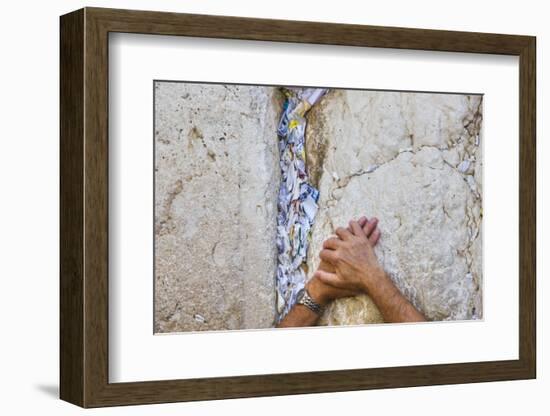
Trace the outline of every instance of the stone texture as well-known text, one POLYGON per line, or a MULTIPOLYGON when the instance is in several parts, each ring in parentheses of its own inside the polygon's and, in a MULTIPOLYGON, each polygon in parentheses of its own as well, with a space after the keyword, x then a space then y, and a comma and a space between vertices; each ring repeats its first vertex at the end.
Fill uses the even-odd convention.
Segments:
MULTIPOLYGON (((482 210, 481 191, 482 159, 480 139, 482 97, 465 95, 332 90, 309 114, 306 136, 308 163, 311 179, 320 189, 319 211, 313 230, 308 256, 310 275, 316 268, 322 243, 338 226, 346 225, 348 220, 362 215, 379 217, 382 235, 376 250, 382 265, 404 294, 431 320, 455 320, 476 319, 482 316, 481 293, 482 268, 481 255, 481 226, 482 210)), ((320 322, 330 325, 382 322, 381 314, 367 295, 333 302, 320 322)))
MULTIPOLYGON (((308 253, 308 266, 310 277, 317 265, 322 241, 330 236, 336 227, 362 215, 379 217, 382 237, 376 249, 383 266, 405 295, 432 320, 478 319, 482 317, 482 148, 480 140, 482 98, 478 96, 437 94, 332 90, 309 112, 306 134, 307 158, 310 179, 320 190, 319 208, 308 253)), ((276 314, 275 296, 277 192, 280 181, 276 127, 282 104, 282 96, 275 88, 162 82, 156 82, 155 90, 155 332, 168 332, 267 328, 273 326, 276 314)), ((326 325, 374 323, 382 321, 379 311, 367 295, 333 302, 320 322, 326 325)))
POLYGON ((275 275, 276 263, 275 228, 277 187, 279 175, 276 128, 282 101, 279 93, 273 88, 262 87, 155 82, 155 332, 245 329, 272 327, 275 317, 275 275))

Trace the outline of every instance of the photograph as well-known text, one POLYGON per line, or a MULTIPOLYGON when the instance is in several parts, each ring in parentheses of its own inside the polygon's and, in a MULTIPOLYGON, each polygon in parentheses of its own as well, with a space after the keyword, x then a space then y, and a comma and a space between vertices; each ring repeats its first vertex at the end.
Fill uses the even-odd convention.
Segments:
MULTIPOLYGON (((11 205, 30 212, 21 222, 5 214, 25 249, 11 276, 25 265, 45 265, 28 248, 43 227, 58 223, 56 245, 36 243, 54 267, 58 284, 45 283, 43 270, 32 274, 58 295, 39 290, 32 304, 55 303, 48 314, 58 331, 45 324, 33 325, 55 335, 39 362, 47 366, 38 379, 15 365, 15 377, 37 381, 36 391, 56 391, 60 405, 69 409, 153 405, 172 407, 234 403, 260 403, 293 400, 301 411, 366 407, 337 401, 346 395, 364 400, 370 411, 387 410, 388 394, 403 413, 418 409, 427 416, 426 400, 460 404, 478 402, 486 413, 513 408, 518 391, 535 410, 545 386, 540 380, 540 278, 540 184, 540 117, 540 48, 547 23, 529 7, 504 10, 494 19, 494 7, 470 7, 449 16, 433 7, 395 7, 359 9, 344 17, 341 6, 330 11, 294 4, 261 13, 249 7, 205 8, 156 6, 120 9, 93 6, 42 14, 42 35, 51 32, 52 48, 25 48, 21 59, 59 56, 46 78, 32 86, 54 94, 59 106, 39 101, 30 119, 28 99, 16 81, 10 105, 24 110, 21 119, 5 124, 20 130, 37 116, 50 115, 53 125, 38 123, 58 138, 49 175, 60 192, 51 206, 56 222, 40 215, 41 190, 54 197, 53 188, 36 184, 45 174, 21 168, 21 154, 26 158, 33 152, 9 152, 11 178, 27 174, 29 182, 11 205), (58 33, 53 32, 52 17, 59 19, 58 33), (468 390, 467 401, 455 398, 468 390)), ((29 346, 45 338, 12 320, 36 339, 22 337, 29 346)), ((41 151, 24 166, 42 166, 45 153, 41 151)), ((21 296, 13 296, 9 311, 21 311, 21 296)), ((13 402, 29 404, 27 388, 13 402)), ((32 33, 24 36, 33 44, 46 38, 32 33)), ((5 293, 32 293, 26 288, 5 293)))
POLYGON ((154 334, 206 331, 256 330, 276 328, 483 320, 483 264, 482 260, 483 198, 483 94, 430 91, 402 91, 186 82, 179 80, 154 80, 154 96, 154 334))

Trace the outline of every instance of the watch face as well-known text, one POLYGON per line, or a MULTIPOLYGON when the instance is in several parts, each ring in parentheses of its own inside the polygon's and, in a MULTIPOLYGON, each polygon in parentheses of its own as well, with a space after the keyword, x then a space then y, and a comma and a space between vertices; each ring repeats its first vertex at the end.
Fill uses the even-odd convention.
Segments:
POLYGON ((303 298, 305 293, 305 289, 301 289, 297 294, 297 299, 296 297, 298 304, 303 298))

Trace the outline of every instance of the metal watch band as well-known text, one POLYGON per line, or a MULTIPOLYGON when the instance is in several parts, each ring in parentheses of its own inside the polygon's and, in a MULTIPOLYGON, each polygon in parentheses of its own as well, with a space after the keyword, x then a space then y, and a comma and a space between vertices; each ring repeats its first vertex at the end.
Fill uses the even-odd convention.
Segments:
POLYGON ((305 306, 315 313, 319 315, 323 314, 323 307, 315 302, 311 297, 308 292, 307 289, 304 289, 303 294, 299 300, 298 299, 298 304, 305 306))

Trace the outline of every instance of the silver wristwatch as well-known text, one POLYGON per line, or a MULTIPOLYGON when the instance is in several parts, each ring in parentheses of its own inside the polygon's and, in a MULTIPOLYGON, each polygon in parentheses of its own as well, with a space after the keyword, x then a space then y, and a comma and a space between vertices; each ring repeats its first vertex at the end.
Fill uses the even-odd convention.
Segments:
POLYGON ((312 311, 318 315, 321 315, 323 312, 323 307, 314 301, 311 297, 307 290, 307 289, 304 288, 298 292, 297 301, 296 303, 305 306, 312 311))

